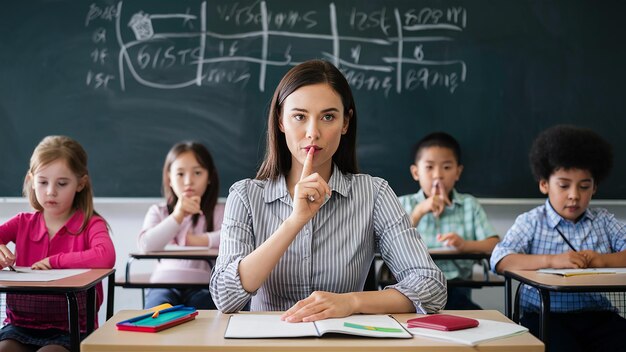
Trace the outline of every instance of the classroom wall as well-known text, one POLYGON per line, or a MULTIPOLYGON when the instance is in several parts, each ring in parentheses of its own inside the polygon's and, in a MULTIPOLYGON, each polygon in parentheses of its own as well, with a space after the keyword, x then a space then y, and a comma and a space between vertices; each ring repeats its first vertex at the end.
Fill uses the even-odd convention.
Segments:
MULTIPOLYGON (((136 238, 141 228, 143 219, 150 205, 160 201, 160 198, 139 198, 135 199, 123 198, 96 198, 95 203, 96 209, 110 224, 117 255, 116 264, 117 275, 124 275, 125 266, 128 253, 137 249, 136 238)), ((543 203, 544 199, 480 199, 490 220, 498 232, 504 234, 518 215, 538 205, 543 203)), ((494 309, 504 312, 504 292, 502 287, 494 287, 474 290, 473 295, 474 300, 485 309, 494 309)), ((141 294, 139 289, 129 289, 115 288, 115 312, 124 309, 141 309, 141 294)), ((29 211, 29 206, 26 200, 22 198, 0 198, 0 223, 3 223, 18 212, 29 211)), ((594 200, 591 205, 608 208, 620 221, 626 222, 626 201, 608 200, 594 200)), ((132 267, 134 272, 150 272, 153 262, 149 261, 135 261, 132 267)), ((104 321, 104 308, 99 313, 100 322, 104 321)))

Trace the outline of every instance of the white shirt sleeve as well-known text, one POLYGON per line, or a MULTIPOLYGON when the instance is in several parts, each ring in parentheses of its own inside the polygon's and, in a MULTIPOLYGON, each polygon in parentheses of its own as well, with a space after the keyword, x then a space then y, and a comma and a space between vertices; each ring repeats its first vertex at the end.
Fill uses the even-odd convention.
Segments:
POLYGON ((154 251, 160 251, 178 235, 181 225, 177 223, 173 217, 163 213, 158 205, 153 205, 147 212, 141 232, 138 238, 138 246, 140 250, 145 252, 154 251))

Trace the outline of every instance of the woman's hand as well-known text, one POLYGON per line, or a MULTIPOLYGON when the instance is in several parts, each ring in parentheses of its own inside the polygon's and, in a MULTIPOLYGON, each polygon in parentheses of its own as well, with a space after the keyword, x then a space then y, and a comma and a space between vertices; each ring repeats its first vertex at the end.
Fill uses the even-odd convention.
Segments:
POLYGON ((330 188, 325 180, 317 173, 312 173, 314 148, 310 148, 304 163, 300 180, 295 186, 293 199, 294 205, 291 217, 301 224, 307 223, 310 219, 314 217, 326 199, 326 196, 330 197, 331 193, 330 188))
POLYGON ((52 269, 52 268, 50 264, 49 257, 47 257, 45 258, 32 264, 31 269, 36 270, 48 270, 52 269))
POLYGON ((315 291, 308 297, 299 301, 282 315, 281 319, 288 322, 308 322, 330 318, 345 317, 355 313, 355 302, 350 293, 340 294, 322 291, 315 291))
POLYGON ((14 265, 15 263, 15 255, 8 249, 6 245, 2 244, 1 246, 0 244, 0 264, 2 268, 14 265))

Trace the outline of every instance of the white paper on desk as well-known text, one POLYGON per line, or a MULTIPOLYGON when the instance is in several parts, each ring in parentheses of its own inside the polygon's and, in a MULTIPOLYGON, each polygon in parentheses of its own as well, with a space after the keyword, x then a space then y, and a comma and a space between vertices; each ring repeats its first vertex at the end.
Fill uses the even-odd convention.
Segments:
POLYGON ((525 327, 517 324, 481 319, 477 319, 479 323, 478 327, 452 331, 444 331, 422 328, 407 328, 408 331, 414 335, 464 344, 473 346, 483 342, 489 341, 521 334, 529 330, 525 327))
POLYGON ((313 322, 292 323, 280 320, 281 314, 236 314, 231 316, 225 334, 224 338, 280 338, 295 337, 318 336, 318 332, 313 322))
POLYGON ((623 269, 621 268, 586 268, 582 269, 540 269, 536 271, 540 273, 551 274, 565 276, 591 275, 602 274, 616 274, 618 269, 623 269))
POLYGON ((192 251, 205 250, 209 250, 209 247, 203 246, 189 246, 171 245, 167 245, 164 247, 164 251, 192 251))
POLYGON ((61 279, 72 276, 84 273, 91 269, 62 269, 40 270, 34 270, 27 267, 14 267, 18 272, 7 270, 0 270, 0 281, 9 281, 24 282, 28 281, 37 282, 43 282, 61 279))

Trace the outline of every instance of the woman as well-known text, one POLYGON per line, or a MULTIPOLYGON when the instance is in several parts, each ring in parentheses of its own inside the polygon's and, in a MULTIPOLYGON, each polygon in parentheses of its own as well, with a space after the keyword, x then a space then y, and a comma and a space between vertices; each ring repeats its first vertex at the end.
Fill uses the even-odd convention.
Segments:
POLYGON ((314 60, 305 62, 293 68, 283 77, 274 94, 269 113, 266 156, 255 179, 240 180, 231 187, 225 211, 219 255, 210 283, 211 293, 218 308, 226 313, 241 310, 250 299, 252 311, 269 311, 284 310, 283 319, 290 322, 309 321, 361 313, 436 312, 446 303, 446 279, 431 260, 423 243, 385 180, 357 173, 355 150, 357 113, 350 88, 342 73, 330 63, 314 60), (377 248, 399 282, 382 291, 361 292, 377 248))

